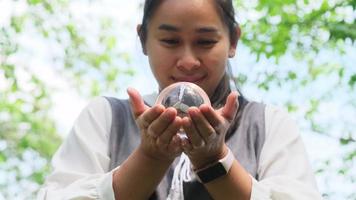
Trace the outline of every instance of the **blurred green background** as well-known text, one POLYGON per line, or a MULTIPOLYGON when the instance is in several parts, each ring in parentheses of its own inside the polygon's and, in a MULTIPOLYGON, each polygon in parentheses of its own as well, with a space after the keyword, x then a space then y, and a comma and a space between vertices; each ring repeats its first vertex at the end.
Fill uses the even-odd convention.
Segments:
MULTIPOLYGON (((0 0, 0 199, 33 199, 50 170, 50 159, 69 130, 60 123, 65 114, 59 112, 58 105, 65 102, 67 87, 74 91, 78 98, 85 103, 95 96, 107 94, 118 96, 123 96, 125 89, 130 83, 135 82, 143 93, 153 91, 156 87, 153 83, 149 85, 140 83, 140 76, 145 76, 149 69, 144 57, 140 53, 139 44, 135 31, 135 25, 140 21, 143 0, 129 2, 122 0, 0 0), (59 93, 63 94, 61 99, 55 96, 59 93)), ((248 98, 284 107, 297 119, 316 174, 319 187, 325 199, 356 199, 355 185, 356 171, 355 163, 356 147, 356 44, 356 0, 285 0, 235 1, 235 6, 243 34, 236 59, 231 60, 238 84, 248 98)), ((71 126, 76 116, 69 116, 66 126, 71 126)))

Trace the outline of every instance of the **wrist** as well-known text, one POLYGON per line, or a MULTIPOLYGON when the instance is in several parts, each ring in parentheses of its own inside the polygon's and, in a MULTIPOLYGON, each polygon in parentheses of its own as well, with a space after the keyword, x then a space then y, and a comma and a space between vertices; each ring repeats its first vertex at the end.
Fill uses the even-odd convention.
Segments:
POLYGON ((201 169, 213 163, 215 163, 219 161, 219 160, 223 158, 228 154, 229 149, 225 144, 222 149, 217 153, 211 156, 205 157, 206 158, 197 157, 200 159, 191 159, 192 168, 195 170, 201 169))
POLYGON ((113 187, 116 199, 148 199, 152 193, 164 176, 172 162, 168 160, 157 159, 154 157, 149 156, 139 147, 122 163, 121 163, 119 167, 113 171, 112 182, 112 187, 113 187), (137 193, 133 193, 133 188, 137 188, 137 185, 140 185, 140 189, 137 193), (120 198, 117 198, 118 194, 120 194, 120 198))
POLYGON ((136 151, 136 154, 138 154, 138 158, 145 162, 150 163, 156 165, 169 166, 173 163, 174 159, 175 158, 172 158, 164 156, 157 154, 147 152, 142 146, 139 146, 136 151))
POLYGON ((227 154, 222 158, 215 162, 209 164, 203 167, 204 168, 193 169, 199 182, 203 183, 203 184, 207 183, 224 176, 228 174, 230 170, 235 159, 230 149, 227 148, 227 154))

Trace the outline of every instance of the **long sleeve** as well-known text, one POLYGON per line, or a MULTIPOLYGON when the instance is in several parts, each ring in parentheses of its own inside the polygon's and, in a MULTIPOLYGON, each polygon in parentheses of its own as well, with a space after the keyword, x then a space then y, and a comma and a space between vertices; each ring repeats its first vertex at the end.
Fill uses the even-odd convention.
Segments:
POLYGON ((108 173, 110 160, 108 153, 108 141, 111 125, 111 109, 109 104, 105 98, 101 97, 97 97, 91 101, 87 107, 83 110, 75 122, 73 128, 64 142, 60 147, 54 156, 52 161, 53 169, 53 173, 48 176, 43 187, 39 192, 38 199, 48 199, 52 200, 59 199, 103 199, 107 200, 114 199, 112 184, 112 171, 108 173))
POLYGON ((268 105, 265 112, 266 135, 266 139, 260 155, 260 160, 258 168, 259 180, 253 179, 251 200, 317 200, 322 198, 318 191, 312 169, 311 168, 303 142, 295 122, 289 117, 287 112, 268 105))

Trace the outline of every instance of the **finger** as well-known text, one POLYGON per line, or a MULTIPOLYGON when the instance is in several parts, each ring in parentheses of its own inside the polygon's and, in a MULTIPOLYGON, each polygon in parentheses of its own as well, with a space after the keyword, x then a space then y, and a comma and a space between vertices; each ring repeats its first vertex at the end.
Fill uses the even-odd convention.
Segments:
POLYGON ((210 106, 206 104, 204 104, 199 107, 199 108, 201 112, 211 125, 212 127, 216 127, 220 125, 223 121, 222 117, 210 106))
MULTIPOLYGON (((168 108, 157 118, 156 118, 148 128, 148 132, 151 136, 155 137, 159 137, 175 119, 177 115, 177 113, 176 109, 172 108, 168 108)), ((161 107, 163 106, 161 105, 156 105, 161 107)))
POLYGON ((137 90, 133 88, 128 88, 127 91, 128 94, 130 99, 130 103, 131 105, 132 111, 135 117, 136 118, 142 114, 143 112, 149 108, 147 105, 145 105, 143 100, 141 96, 137 90))
POLYGON ((193 149, 193 147, 191 143, 190 143, 188 139, 182 139, 181 143, 183 151, 188 155, 190 154, 190 153, 193 149))
POLYGON ((164 111, 164 107, 161 105, 157 105, 152 108, 147 109, 147 110, 136 119, 136 121, 138 125, 141 129, 146 129, 150 126, 152 122, 158 118, 163 112, 164 111))
POLYGON ((237 98, 238 94, 235 90, 234 92, 231 92, 227 98, 225 106, 222 109, 222 113, 223 117, 229 121, 230 123, 234 118, 238 109, 238 103, 237 98))
POLYGON ((168 145, 170 144, 172 139, 174 135, 176 135, 179 130, 180 126, 181 128, 182 119, 179 117, 175 117, 175 119, 173 121, 167 128, 159 137, 158 140, 158 144, 161 145, 168 145))
POLYGON ((216 136, 216 132, 214 128, 212 127, 208 121, 200 111, 199 109, 195 108, 191 108, 188 110, 189 116, 190 116, 192 120, 194 125, 198 131, 198 132, 203 139, 206 143, 216 136))
POLYGON ((168 151, 173 152, 173 154, 177 154, 182 152, 183 151, 181 143, 182 143, 182 142, 180 138, 176 133, 172 138, 172 139, 168 147, 168 151))
POLYGON ((192 146, 196 148, 201 147, 203 144, 204 146, 204 141, 200 134, 199 135, 198 131, 195 126, 192 120, 188 117, 184 117, 182 122, 182 126, 192 146))

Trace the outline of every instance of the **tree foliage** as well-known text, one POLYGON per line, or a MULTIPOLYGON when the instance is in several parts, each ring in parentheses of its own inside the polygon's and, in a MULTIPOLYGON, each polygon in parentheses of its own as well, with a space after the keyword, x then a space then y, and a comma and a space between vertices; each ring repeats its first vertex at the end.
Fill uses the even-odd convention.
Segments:
MULTIPOLYGON (((237 79, 241 85, 250 83, 256 85, 267 94, 271 92, 271 87, 275 90, 290 90, 284 92, 290 96, 283 101, 289 111, 299 113, 309 125, 304 127, 304 131, 321 134, 334 140, 338 141, 343 153, 340 157, 340 163, 332 161, 336 158, 329 158, 317 165, 320 175, 339 177, 345 185, 354 185, 356 177, 355 168, 356 143, 355 145, 356 133, 354 129, 356 110, 356 96, 355 87, 356 67, 350 58, 354 58, 356 53, 355 49, 356 33, 356 0, 336 0, 332 1, 322 0, 313 1, 305 0, 265 0, 245 2, 236 0, 235 4, 240 17, 243 35, 242 40, 259 63, 268 62, 258 74, 256 79, 237 79), (298 101, 302 94, 307 102, 298 101), (337 104, 337 112, 330 109, 337 104)), ((322 191, 325 199, 354 199, 356 194, 350 191, 346 194, 337 194, 335 187, 329 185, 328 191, 322 191)), ((237 76, 250 77, 251 72, 239 74, 237 76)))
MULTIPOLYGON (((130 62, 127 54, 117 49, 117 38, 112 31, 114 28, 113 19, 104 16, 99 18, 88 15, 88 22, 76 15, 69 0, 21 0, 19 1, 7 1, 9 8, 9 18, 0 28, 0 178, 0 192, 0 199, 4 198, 9 199, 17 198, 22 199, 32 199, 49 170, 49 161, 61 141, 51 110, 53 103, 52 94, 57 89, 41 76, 46 68, 67 81, 72 86, 85 96, 95 96, 104 90, 119 91, 117 82, 118 78, 127 75, 133 75, 133 71, 126 68, 124 63, 130 62), (44 61, 39 63, 35 60, 44 61)), ((6 6, 6 1, 1 3, 6 6)))

